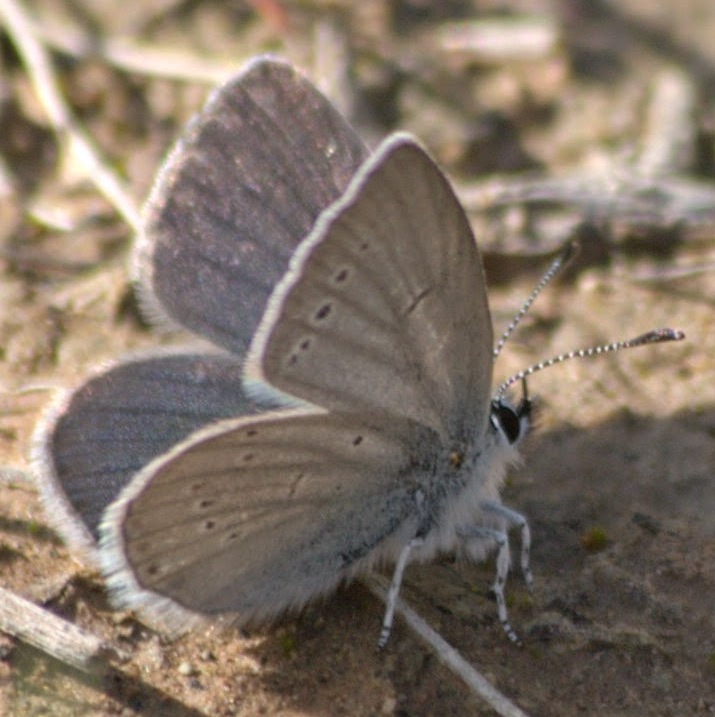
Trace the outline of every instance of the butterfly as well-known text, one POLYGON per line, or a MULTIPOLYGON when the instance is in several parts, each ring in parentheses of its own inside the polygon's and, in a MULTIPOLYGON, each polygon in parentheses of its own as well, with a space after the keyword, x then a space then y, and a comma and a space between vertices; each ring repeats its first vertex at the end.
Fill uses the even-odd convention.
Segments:
POLYGON ((479 560, 497 550, 495 590, 500 621, 511 639, 518 640, 508 621, 503 589, 510 567, 509 528, 522 530, 522 568, 529 585, 529 525, 523 516, 502 504, 499 495, 507 466, 518 459, 518 446, 529 427, 531 404, 527 396, 512 406, 503 389, 492 399, 494 340, 481 257, 467 217, 445 175, 416 138, 399 133, 387 138, 371 155, 325 99, 287 64, 264 58, 216 93, 167 161, 149 201, 134 260, 145 307, 213 341, 225 351, 158 354, 117 364, 59 401, 39 430, 37 465, 50 509, 56 508, 61 530, 96 557, 119 603, 159 616, 170 625, 191 626, 202 616, 226 615, 240 624, 264 621, 301 606, 381 563, 396 564, 379 644, 387 643, 405 565, 451 551, 479 560))

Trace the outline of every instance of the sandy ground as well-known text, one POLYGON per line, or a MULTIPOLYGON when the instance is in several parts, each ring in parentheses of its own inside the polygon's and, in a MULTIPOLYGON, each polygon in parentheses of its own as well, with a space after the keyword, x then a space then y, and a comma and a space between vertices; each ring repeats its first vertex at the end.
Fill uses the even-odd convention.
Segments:
MULTIPOLYGON (((408 569, 402 596, 492 682, 530 715, 703 715, 715 713, 715 334, 712 330, 715 273, 710 271, 677 280, 634 282, 633 276, 661 274, 674 266, 712 262, 712 228, 664 248, 662 235, 599 223, 608 242, 584 253, 601 259, 547 290, 496 365, 497 378, 563 350, 635 335, 655 326, 678 326, 689 340, 550 369, 532 380, 530 389, 539 396, 538 424, 524 451, 524 465, 510 474, 504 502, 529 516, 533 532, 534 596, 515 573, 508 584, 511 621, 526 643, 522 649, 510 644, 499 627, 489 590, 494 565, 460 565, 448 560, 408 569)), ((139 317, 124 268, 132 233, 58 144, 21 65, 5 36, 0 151, 7 181, 0 219, 0 584, 117 645, 128 655, 103 676, 86 676, 0 634, 0 713, 10 715, 328 716, 493 714, 399 621, 386 651, 375 650, 383 607, 359 582, 277 624, 247 633, 208 631, 170 642, 109 605, 100 577, 74 560, 47 523, 29 475, 28 450, 32 428, 55 388, 76 385, 91 367, 132 350, 179 340, 155 335, 139 317)), ((697 151, 694 159, 671 172, 713 182, 714 10, 709 2, 692 1, 656 11, 647 3, 520 3, 556 20, 559 45, 537 60, 483 63, 438 49, 439 29, 444 21, 475 14, 466 3, 446 3, 440 12, 427 3, 307 3, 188 3, 94 4, 26 3, 47 28, 73 27, 105 38, 122 36, 189 57, 208 53, 237 68, 252 54, 270 48, 310 69, 324 47, 346 50, 351 80, 345 106, 369 141, 400 127, 419 133, 455 179, 541 167, 555 173, 603 172, 604 162, 627 160, 643 140, 649 89, 665 67, 677 67, 693 84, 697 97, 689 135, 697 151)), ((211 84, 156 78, 146 70, 131 72, 106 57, 53 55, 63 93, 137 204, 144 198, 162 156, 211 84)), ((546 265, 526 246, 487 256, 494 324, 504 327, 546 265)))

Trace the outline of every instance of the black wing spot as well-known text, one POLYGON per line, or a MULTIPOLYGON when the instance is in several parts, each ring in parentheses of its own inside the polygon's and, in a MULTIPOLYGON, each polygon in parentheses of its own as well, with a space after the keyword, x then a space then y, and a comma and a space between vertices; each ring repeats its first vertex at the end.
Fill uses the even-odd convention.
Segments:
POLYGON ((243 461, 245 462, 249 462, 253 460, 254 456, 254 454, 252 453, 246 453, 243 457, 243 461))
POLYGON ((203 526, 205 530, 212 530, 215 526, 215 521, 211 520, 206 520, 208 521, 205 521, 203 526))
POLYGON ((311 338, 304 338, 298 346, 298 350, 293 353, 290 357, 288 362, 291 367, 297 364, 299 359, 299 352, 305 352, 310 348, 311 344, 311 338))
POLYGON ((356 446, 360 445, 363 441, 363 436, 356 436, 353 441, 353 445, 356 446))
POLYGON ((258 431, 255 429, 248 429, 250 430, 246 431, 246 436, 249 437, 254 437, 257 435, 258 431))
POLYGON ((317 320, 321 320, 327 317, 331 313, 332 309, 332 304, 328 303, 320 307, 320 309, 316 312, 315 317, 317 320))
POLYGON ((349 274, 348 269, 343 268, 335 275, 334 279, 335 283, 342 283, 348 278, 349 274))
POLYGON ((154 563, 153 563, 148 566, 146 571, 148 575, 153 576, 157 576, 160 572, 160 570, 158 566, 154 563))
POLYGON ((203 499, 205 500, 200 501, 198 505, 199 509, 205 509, 210 507, 214 504, 214 500, 203 499))

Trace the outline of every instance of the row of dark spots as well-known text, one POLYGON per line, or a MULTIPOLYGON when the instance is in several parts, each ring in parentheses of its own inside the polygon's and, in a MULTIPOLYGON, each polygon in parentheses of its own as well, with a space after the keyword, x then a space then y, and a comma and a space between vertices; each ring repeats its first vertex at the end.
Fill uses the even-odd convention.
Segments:
MULTIPOLYGON (((247 464, 254 460, 255 454, 250 452, 243 455, 243 462, 247 464)), ((208 531, 212 530, 215 526, 215 522, 212 520, 207 520, 204 524, 204 529, 208 531)), ((213 501, 205 500, 200 503, 200 507, 208 507, 213 504, 213 501)), ((233 532, 226 536, 227 541, 233 540, 238 537, 237 533, 233 532)), ((258 432, 254 429, 250 429, 246 432, 248 436, 255 436, 258 432)))
MULTIPOLYGON (((212 507, 216 502, 209 499, 203 499, 198 504, 199 510, 205 510, 212 507)), ((216 526, 216 521, 209 519, 202 524, 205 531, 212 531, 216 526)), ((205 486, 201 483, 196 483, 191 486, 191 491, 195 493, 203 489, 205 486)), ((253 453, 246 453, 243 457, 243 461, 247 463, 252 461, 255 457, 253 453)), ((249 429, 245 432, 247 437, 255 437, 258 433, 257 429, 249 429)), ((235 540, 239 533, 233 532, 226 536, 227 541, 235 540)), ((155 566, 151 566, 150 570, 156 571, 155 566)), ((155 575, 155 572, 150 573, 155 575)))
MULTIPOLYGON (((298 486, 304 477, 304 473, 300 472, 296 477, 288 492, 290 497, 294 496, 298 486)), ((216 526, 216 521, 209 519, 204 522, 203 527, 205 531, 212 531, 216 526)), ((202 500, 199 504, 200 509, 205 509, 211 507, 215 502, 211 500, 202 500)), ((352 442, 353 446, 358 446, 362 444, 364 440, 363 435, 356 435, 352 442)), ((234 531, 226 536, 226 541, 233 541, 238 537, 238 533, 234 531)), ((253 454, 246 454, 243 459, 247 461, 253 459, 253 454)))
MULTIPOLYGON (((203 527, 204 531, 209 532, 213 530, 216 526, 216 521, 209 519, 204 522, 203 527)), ((224 542, 231 542, 235 540, 239 537, 239 532, 235 530, 224 536, 224 542)))
MULTIPOLYGON (((336 284, 343 284, 347 280, 350 275, 350 270, 346 267, 341 267, 333 276, 333 282, 336 284)), ((364 241, 359 245, 359 250, 363 252, 369 250, 369 243, 364 241)))
MULTIPOLYGON (((306 338, 302 340, 298 346, 298 350, 304 353, 310 348, 311 342, 311 338, 306 338)), ((290 357, 288 362, 289 366, 295 366, 299 359, 299 354, 297 350, 296 352, 292 353, 290 357)))
MULTIPOLYGON (((347 267, 341 267, 333 277, 334 284, 339 284, 343 283, 349 278, 350 272, 347 267)), ((362 241, 358 247, 361 252, 367 251, 370 247, 368 242, 362 241)))
MULTIPOLYGON (((333 307, 332 302, 328 302, 320 306, 314 315, 314 319, 319 322, 324 320, 332 313, 333 307)), ((334 276, 332 281, 336 284, 341 284, 345 282, 350 274, 348 268, 341 268, 334 276)), ((298 346, 299 351, 304 353, 310 348, 311 344, 310 338, 304 338, 298 346)), ((289 365, 294 366, 297 362, 299 358, 299 353, 294 351, 289 360, 289 365)))
MULTIPOLYGON (((216 521, 209 519, 203 522, 203 530, 207 532, 213 531, 213 530, 217 525, 216 521)), ((224 536, 224 542, 231 542, 235 540, 239 537, 239 533, 237 530, 233 530, 233 531, 224 536)))
MULTIPOLYGON (((298 485, 304 477, 304 473, 299 473, 296 478, 289 491, 289 496, 293 497, 296 491, 298 485)), ((203 510, 210 508, 214 503, 214 501, 207 499, 199 501, 198 507, 203 510)), ((216 525, 214 520, 209 519, 204 522, 203 527, 205 531, 211 531, 216 525)), ((356 435, 352 441, 352 445, 357 447, 363 443, 364 439, 363 435, 356 435)), ((248 453, 243 456, 243 461, 248 462, 254 459, 254 454, 248 453)), ((203 488, 203 485, 197 483, 192 486, 192 491, 195 492, 203 488)), ((233 540, 237 538, 237 533, 233 532, 227 536, 227 540, 233 540)), ((254 437, 258 432, 254 429, 250 429, 246 434, 254 437)))
MULTIPOLYGON (((331 302, 327 302, 318 309, 314 315, 315 320, 321 321, 329 316, 333 307, 331 302)), ((337 285, 342 284, 346 281, 350 274, 349 268, 343 267, 333 276, 333 283, 337 285)), ((364 244, 360 247, 363 249, 367 248, 367 244, 364 244)))
MULTIPOLYGON (((299 353, 304 353, 311 347, 311 340, 305 337, 298 346, 299 351, 292 353, 288 362, 290 366, 295 366, 299 359, 299 353)), ((330 315, 334 307, 330 301, 320 306, 313 316, 316 321, 322 321, 330 315)), ((334 284, 342 284, 348 279, 350 272, 348 268, 342 267, 333 277, 334 284)), ((361 251, 366 251, 369 247, 368 242, 363 242, 359 247, 361 251)))

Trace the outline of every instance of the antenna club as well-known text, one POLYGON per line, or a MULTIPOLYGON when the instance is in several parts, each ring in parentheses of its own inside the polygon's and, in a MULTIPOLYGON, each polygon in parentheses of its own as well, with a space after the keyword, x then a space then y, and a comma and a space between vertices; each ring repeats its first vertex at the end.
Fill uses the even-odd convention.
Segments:
POLYGON ((669 328, 660 328, 649 331, 627 342, 629 345, 636 346, 662 342, 679 341, 685 339, 685 334, 683 331, 669 328))

